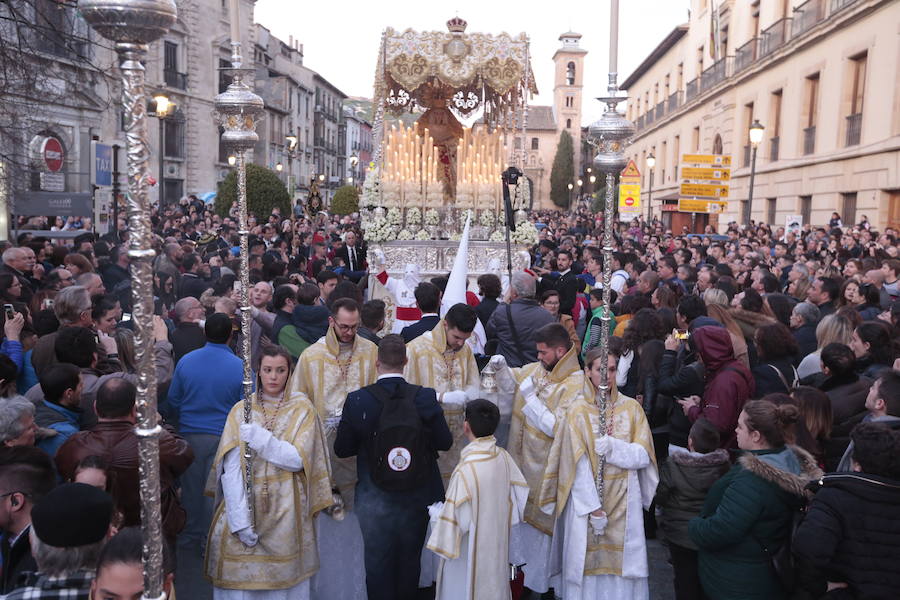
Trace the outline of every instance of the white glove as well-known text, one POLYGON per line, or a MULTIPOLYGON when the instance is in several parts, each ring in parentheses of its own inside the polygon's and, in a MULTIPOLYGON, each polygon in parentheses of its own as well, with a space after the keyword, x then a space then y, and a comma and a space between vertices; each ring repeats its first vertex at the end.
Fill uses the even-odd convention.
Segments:
POLYGON ((250 547, 254 547, 258 542, 258 535, 254 532, 252 527, 247 527, 236 532, 235 532, 239 539, 245 546, 250 547))
POLYGON ((592 529, 597 536, 602 536, 608 523, 608 516, 604 513, 600 516, 589 515, 589 522, 592 529))
POLYGON ((443 500, 432 504, 427 507, 430 519, 433 521, 438 519, 442 511, 444 504, 443 500))
POLYGON ((499 369, 507 366, 506 360, 504 356, 499 354, 497 355, 493 355, 490 359, 488 364, 494 368, 499 369))
POLYGON ((607 456, 611 453, 612 449, 613 443, 608 435, 600 435, 595 440, 595 451, 598 455, 607 456))
POLYGON ((449 407, 458 407, 464 405, 468 398, 466 392, 461 390, 457 390, 455 391, 449 391, 444 393, 441 398, 441 403, 449 407))
POLYGON ((526 377, 519 385, 519 389, 526 402, 539 401, 536 393, 533 379, 530 377, 526 377))
POLYGON ((246 443, 255 451, 259 452, 273 437, 272 433, 256 423, 242 423, 239 428, 241 441, 246 443))

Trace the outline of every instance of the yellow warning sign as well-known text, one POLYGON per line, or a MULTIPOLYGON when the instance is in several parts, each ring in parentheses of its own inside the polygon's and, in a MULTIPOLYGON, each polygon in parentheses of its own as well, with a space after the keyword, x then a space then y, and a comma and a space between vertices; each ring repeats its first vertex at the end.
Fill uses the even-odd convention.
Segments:
POLYGON ((727 208, 727 201, 723 201, 699 199, 691 199, 681 198, 678 202, 678 211, 685 212, 716 214, 724 212, 727 208))
POLYGON ((681 179, 688 180, 723 181, 730 181, 730 168, 710 168, 682 167, 681 179))
POLYGON ((641 211, 640 184, 619 184, 619 210, 620 214, 627 213, 638 213, 641 211))
POLYGON ((683 154, 681 162, 684 163, 689 163, 706 165, 727 166, 731 165, 731 155, 703 154, 683 154))
POLYGON ((680 187, 680 195, 684 196, 693 197, 727 198, 729 194, 729 185, 701 184, 690 184, 682 183, 680 187))
POLYGON ((640 176, 640 173, 634 161, 630 159, 625 168, 621 171, 620 176, 620 182, 623 180, 627 181, 630 179, 635 179, 639 180, 640 176))

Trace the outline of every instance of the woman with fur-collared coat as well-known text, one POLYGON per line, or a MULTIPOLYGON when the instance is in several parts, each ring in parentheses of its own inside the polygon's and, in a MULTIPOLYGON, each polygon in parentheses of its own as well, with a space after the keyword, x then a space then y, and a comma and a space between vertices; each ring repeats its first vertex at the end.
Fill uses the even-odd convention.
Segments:
POLYGON ((689 523, 690 540, 699 548, 699 573, 704 590, 712 600, 778 600, 786 597, 771 565, 771 558, 786 541, 790 533, 793 513, 800 507, 808 483, 820 477, 822 473, 810 453, 793 446, 785 446, 784 431, 786 426, 797 421, 800 412, 792 405, 777 406, 769 401, 748 401, 740 415, 736 431, 739 448, 744 451, 733 468, 710 489, 700 516, 689 523))

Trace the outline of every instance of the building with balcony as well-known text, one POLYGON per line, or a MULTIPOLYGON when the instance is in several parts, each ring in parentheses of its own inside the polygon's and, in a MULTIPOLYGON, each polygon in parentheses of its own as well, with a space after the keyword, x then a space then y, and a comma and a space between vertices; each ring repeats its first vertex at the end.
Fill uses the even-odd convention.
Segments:
POLYGON ((740 221, 748 198, 752 153, 748 129, 756 119, 765 127, 764 138, 758 147, 751 219, 781 226, 788 215, 802 215, 804 223, 825 224, 833 211, 839 212, 845 222, 858 222, 864 214, 876 226, 900 226, 900 92, 897 82, 899 2, 895 0, 786 0, 777 3, 754 0, 691 0, 690 22, 676 27, 622 83, 629 96, 627 115, 638 128, 627 151, 642 172, 642 192, 646 206, 651 180, 645 157, 654 154, 652 213, 676 231, 687 225, 701 232, 704 225, 740 221), (729 154, 732 159, 728 208, 720 215, 678 213, 680 156, 687 154, 729 154))
POLYGON ((346 167, 346 125, 343 113, 343 101, 347 96, 322 76, 315 72, 313 76, 314 94, 314 113, 313 124, 314 132, 313 163, 316 175, 325 183, 321 187, 322 191, 329 190, 328 198, 340 184, 346 167))
POLYGON ((256 41, 254 51, 254 62, 256 70, 256 93, 262 97, 266 106, 266 117, 257 130, 260 139, 255 149, 253 162, 277 172, 295 198, 304 199, 313 173, 313 149, 312 145, 314 86, 313 82, 314 72, 303 65, 303 45, 291 37, 286 43, 275 37, 262 25, 256 24, 256 41))

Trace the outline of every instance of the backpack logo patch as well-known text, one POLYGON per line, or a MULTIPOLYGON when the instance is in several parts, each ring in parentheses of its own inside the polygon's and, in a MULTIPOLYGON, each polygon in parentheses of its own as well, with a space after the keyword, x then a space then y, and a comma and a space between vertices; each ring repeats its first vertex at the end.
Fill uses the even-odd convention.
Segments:
POLYGON ((408 469, 411 463, 411 457, 410 453, 406 448, 400 447, 395 447, 388 452, 387 459, 388 464, 391 470, 398 472, 404 471, 408 469))

